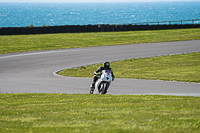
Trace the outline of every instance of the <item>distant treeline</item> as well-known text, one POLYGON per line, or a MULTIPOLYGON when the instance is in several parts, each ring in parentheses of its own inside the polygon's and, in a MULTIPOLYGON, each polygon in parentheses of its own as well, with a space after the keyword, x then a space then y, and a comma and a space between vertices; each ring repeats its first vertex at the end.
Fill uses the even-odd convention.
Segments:
POLYGON ((0 35, 17 35, 36 34, 44 34, 63 33, 75 33, 94 32, 105 32, 124 31, 133 31, 152 30, 156 30, 175 29, 196 28, 200 28, 200 24, 178 24, 154 25, 135 25, 131 24, 127 25, 117 25, 103 24, 101 25, 74 25, 56 26, 50 26, 36 27, 32 26, 28 27, 4 27, 0 28, 0 35))

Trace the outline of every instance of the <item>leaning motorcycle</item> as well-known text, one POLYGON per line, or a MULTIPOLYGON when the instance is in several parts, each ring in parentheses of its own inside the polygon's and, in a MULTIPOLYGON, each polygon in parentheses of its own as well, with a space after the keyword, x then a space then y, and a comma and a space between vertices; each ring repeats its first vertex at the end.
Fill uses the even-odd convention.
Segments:
POLYGON ((91 89, 90 94, 106 94, 109 87, 112 81, 112 76, 111 71, 107 70, 103 70, 100 75, 99 73, 98 75, 98 79, 95 84, 95 89, 92 91, 91 89))

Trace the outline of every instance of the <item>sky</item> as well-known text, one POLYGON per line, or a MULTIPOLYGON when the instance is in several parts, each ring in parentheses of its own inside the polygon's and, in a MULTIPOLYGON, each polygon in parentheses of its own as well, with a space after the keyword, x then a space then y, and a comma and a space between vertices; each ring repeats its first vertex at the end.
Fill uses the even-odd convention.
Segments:
POLYGON ((153 2, 157 1, 155 2, 160 1, 200 1, 200 0, 0 0, 0 2, 30 2, 28 3, 33 2, 43 2, 47 3, 48 1, 48 3, 52 2, 57 3, 69 3, 74 2, 72 3, 76 2, 78 3, 82 2, 80 3, 85 2, 153 2))

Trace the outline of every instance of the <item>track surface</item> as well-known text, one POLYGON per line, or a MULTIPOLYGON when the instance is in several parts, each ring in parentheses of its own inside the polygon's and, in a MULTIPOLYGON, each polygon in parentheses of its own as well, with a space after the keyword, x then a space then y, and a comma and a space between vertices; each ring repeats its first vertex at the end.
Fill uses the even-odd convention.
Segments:
MULTIPOLYGON (((54 75, 53 73, 61 69, 97 63, 101 62, 108 61, 120 60, 130 58, 138 58, 158 56, 172 54, 176 54, 196 52, 200 52, 200 40, 195 40, 193 41, 165 42, 161 43, 132 44, 128 45, 109 46, 84 48, 68 49, 61 50, 41 51, 23 53, 5 54, 0 55, 0 93, 59 93, 80 94, 84 94, 89 93, 89 86, 93 78, 79 78, 63 77, 54 75)), ((165 81, 140 80, 136 79, 118 79, 116 78, 109 89, 107 94, 141 94, 172 95, 195 96, 200 96, 200 84, 196 83, 171 82, 165 81)), ((123 63, 122 68, 123 70, 123 63)))

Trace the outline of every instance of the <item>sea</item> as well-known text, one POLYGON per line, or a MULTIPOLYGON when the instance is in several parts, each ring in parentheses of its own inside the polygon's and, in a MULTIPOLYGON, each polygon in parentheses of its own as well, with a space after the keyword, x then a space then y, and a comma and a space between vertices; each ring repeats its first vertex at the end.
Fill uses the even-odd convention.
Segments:
MULTIPOLYGON (((0 27, 23 27, 32 25, 35 26, 48 26, 71 25, 86 25, 109 24, 129 24, 149 22, 168 21, 190 20, 193 19, 200 19, 200 1, 194 1, 182 2, 144 2, 122 3, 0 3, 0 27)), ((196 23, 200 23, 198 20, 196 23)))

